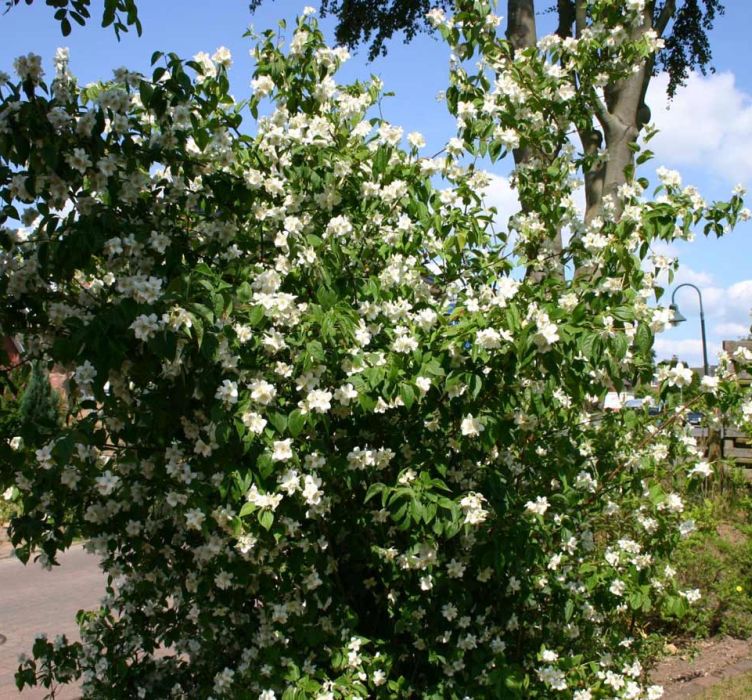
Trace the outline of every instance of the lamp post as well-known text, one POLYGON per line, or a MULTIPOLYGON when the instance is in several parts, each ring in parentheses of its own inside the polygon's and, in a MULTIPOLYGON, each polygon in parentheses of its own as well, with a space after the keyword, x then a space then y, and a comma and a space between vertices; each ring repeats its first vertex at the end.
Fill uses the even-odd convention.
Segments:
POLYGON ((684 283, 677 286, 672 293, 671 303, 669 307, 673 314, 672 318, 670 322, 672 326, 676 326, 681 323, 687 320, 680 312, 675 301, 676 292, 683 287, 691 287, 697 292, 699 300, 700 312, 701 333, 703 354, 703 366, 705 375, 709 375, 709 369, 707 353, 707 348, 705 324, 704 312, 701 292, 699 288, 693 284, 689 283, 684 283))

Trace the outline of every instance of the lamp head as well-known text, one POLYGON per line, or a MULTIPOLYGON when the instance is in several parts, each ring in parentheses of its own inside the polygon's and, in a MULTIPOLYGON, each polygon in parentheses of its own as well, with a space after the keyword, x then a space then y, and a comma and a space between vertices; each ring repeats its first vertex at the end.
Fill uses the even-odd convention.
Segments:
POLYGON ((676 304, 670 304, 669 308, 672 314, 670 321, 671 326, 676 326, 683 322, 687 320, 680 312, 676 304))

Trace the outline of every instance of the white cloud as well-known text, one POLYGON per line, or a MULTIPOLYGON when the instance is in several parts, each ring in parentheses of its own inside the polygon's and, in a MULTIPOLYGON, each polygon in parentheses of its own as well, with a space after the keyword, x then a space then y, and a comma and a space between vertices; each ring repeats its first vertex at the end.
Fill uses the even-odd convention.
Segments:
POLYGON ((733 340, 748 335, 750 331, 749 325, 745 325, 740 323, 729 322, 717 323, 713 328, 713 330, 717 335, 722 335, 724 339, 733 340))
POLYGON ((690 283, 700 287, 707 287, 713 284, 713 277, 710 273, 702 271, 697 271, 686 265, 681 265, 674 279, 674 284, 690 283))
POLYGON ((521 210, 516 190, 512 189, 510 182, 508 177, 494 174, 490 174, 491 181, 488 187, 483 190, 482 194, 483 202, 486 207, 495 207, 498 211, 495 221, 497 228, 506 231, 509 217, 521 210))
MULTIPOLYGON (((752 279, 738 281, 727 287, 698 285, 701 290, 705 315, 709 361, 713 365, 715 356, 721 348, 723 340, 735 340, 742 336, 746 336, 750 331, 750 312, 752 308, 752 279)), ((656 338, 655 347, 657 359, 669 359, 674 355, 694 366, 699 366, 702 359, 699 317, 699 301, 696 294, 692 289, 687 288, 677 291, 676 302, 687 321, 674 328, 669 329, 656 338)), ((668 304, 670 300, 671 288, 662 300, 662 304, 668 304)), ((705 273, 691 271, 696 277, 701 278, 705 273)))
POLYGON ((674 166, 701 166, 732 186, 738 182, 752 182, 752 96, 736 87, 734 73, 726 72, 705 76, 692 72, 685 87, 679 88, 673 101, 669 102, 666 92, 668 77, 664 73, 651 80, 647 101, 652 111, 652 119, 661 131, 648 145, 656 154, 656 164, 666 164, 674 166))
MULTIPOLYGON (((690 339, 674 340, 663 338, 657 338, 655 342, 655 348, 657 360, 671 359, 675 357, 685 362, 694 367, 698 366, 702 366, 702 342, 699 337, 696 339, 690 339)), ((708 359, 710 365, 715 364, 715 359, 722 346, 720 342, 708 341, 708 359)))

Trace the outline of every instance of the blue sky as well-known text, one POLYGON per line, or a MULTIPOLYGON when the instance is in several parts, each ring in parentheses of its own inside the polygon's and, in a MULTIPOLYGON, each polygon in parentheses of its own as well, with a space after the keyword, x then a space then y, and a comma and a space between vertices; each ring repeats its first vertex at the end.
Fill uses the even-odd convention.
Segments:
MULTIPOLYGON (((275 26, 281 17, 292 18, 307 4, 317 7, 316 0, 298 3, 287 0, 269 0, 251 17, 245 0, 141 0, 139 7, 144 30, 140 38, 133 31, 117 41, 112 30, 99 28, 97 20, 63 38, 49 8, 40 0, 29 6, 22 4, 0 18, 0 70, 11 71, 13 57, 31 51, 41 54, 51 72, 51 60, 58 45, 70 47, 72 68, 82 84, 111 77, 111 69, 122 66, 146 72, 154 50, 172 51, 184 57, 226 46, 233 52, 234 64, 231 70, 233 89, 238 99, 248 95, 252 63, 248 53, 251 42, 241 36, 250 23, 260 30, 275 26)), ((752 24, 752 2, 728 2, 727 14, 719 19, 711 36, 716 74, 705 77, 694 75, 668 106, 661 76, 653 81, 649 100, 654 122, 663 130, 652 144, 657 158, 642 171, 649 178, 659 164, 682 171, 685 183, 696 185, 708 199, 725 198, 737 182, 752 187, 752 50, 748 32, 752 24)), ((408 131, 419 130, 426 136, 429 146, 439 148, 453 133, 453 122, 435 96, 446 84, 448 51, 434 36, 422 35, 406 46, 398 37, 390 43, 388 56, 368 64, 365 50, 359 50, 338 77, 343 82, 377 73, 394 96, 384 104, 384 117, 408 131)), ((692 243, 669 247, 659 252, 679 258, 683 265, 675 284, 687 281, 698 285, 703 291, 711 360, 723 339, 735 339, 749 330, 752 301, 752 222, 747 222, 723 240, 705 240, 701 235, 692 243)), ((696 295, 685 288, 677 297, 687 322, 658 336, 656 349, 659 357, 677 356, 696 365, 700 363, 699 319, 696 295)), ((506 184, 507 165, 503 162, 493 170, 497 176, 488 198, 509 214, 514 207, 514 196, 506 184)), ((101 2, 94 2, 93 16, 100 17, 101 2)), ((327 20, 323 25, 332 38, 333 21, 327 20)), ((540 18, 544 30, 550 19, 540 18)))

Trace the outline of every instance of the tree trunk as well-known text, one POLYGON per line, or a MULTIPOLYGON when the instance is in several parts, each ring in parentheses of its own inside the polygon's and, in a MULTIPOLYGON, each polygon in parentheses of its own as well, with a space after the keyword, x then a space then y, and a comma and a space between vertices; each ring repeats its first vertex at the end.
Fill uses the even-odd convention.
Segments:
MULTIPOLYGON (((508 22, 506 35, 515 52, 537 46, 537 33, 534 0, 508 0, 507 11, 508 22)), ((553 272, 529 268, 526 274, 528 278, 534 281, 539 281, 553 274, 557 277, 563 278, 563 265, 561 261, 555 268, 553 272)), ((532 150, 528 147, 524 146, 514 150, 513 154, 516 167, 523 166, 529 162, 532 156, 532 150)), ((561 259, 562 245, 561 231, 557 230, 551 243, 551 254, 556 258, 561 259)), ((521 195, 520 202, 522 211, 529 211, 530 207, 521 195)))

